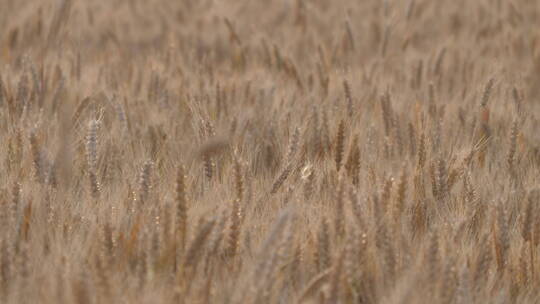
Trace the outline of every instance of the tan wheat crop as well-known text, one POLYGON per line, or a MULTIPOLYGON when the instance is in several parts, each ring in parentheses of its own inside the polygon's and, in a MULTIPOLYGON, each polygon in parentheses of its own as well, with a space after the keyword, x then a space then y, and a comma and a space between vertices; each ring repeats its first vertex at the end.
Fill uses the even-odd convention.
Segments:
POLYGON ((0 173, 0 304, 31 303, 344 303, 540 303, 540 2, 523 0, 384 1, 307 0, 0 0, 0 173))

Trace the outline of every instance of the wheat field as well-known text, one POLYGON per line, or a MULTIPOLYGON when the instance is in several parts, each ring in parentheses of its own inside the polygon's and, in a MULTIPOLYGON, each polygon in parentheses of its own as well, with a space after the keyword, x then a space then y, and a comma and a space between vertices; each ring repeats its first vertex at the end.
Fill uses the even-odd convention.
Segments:
POLYGON ((540 112, 540 2, 523 0, 455 0, 451 1, 243 0, 0 0, 0 291, 0 303, 325 303, 540 303, 540 112))

